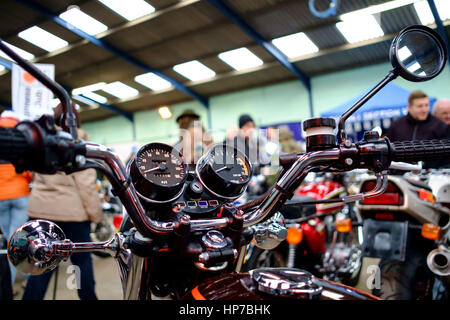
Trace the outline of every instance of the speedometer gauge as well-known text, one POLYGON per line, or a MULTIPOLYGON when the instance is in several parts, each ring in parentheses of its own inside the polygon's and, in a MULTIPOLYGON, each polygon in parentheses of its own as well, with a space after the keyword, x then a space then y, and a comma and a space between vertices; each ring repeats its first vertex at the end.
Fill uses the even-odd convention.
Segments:
POLYGON ((134 185, 140 197, 150 201, 159 202, 163 202, 170 201, 175 198, 182 190, 187 177, 187 166, 181 153, 168 145, 160 143, 151 143, 142 147, 137 153, 135 158, 130 165, 130 174, 134 185))
POLYGON ((214 145, 198 162, 195 170, 200 181, 205 187, 209 191, 213 194, 222 198, 229 199, 234 199, 240 196, 244 191, 250 180, 251 174, 251 166, 246 156, 235 148, 225 144, 214 145))

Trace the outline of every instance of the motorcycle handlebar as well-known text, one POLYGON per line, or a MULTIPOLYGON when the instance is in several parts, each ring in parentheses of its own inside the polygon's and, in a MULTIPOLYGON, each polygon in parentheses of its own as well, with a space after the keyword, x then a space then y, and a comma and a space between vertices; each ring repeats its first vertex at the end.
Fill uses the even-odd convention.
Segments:
MULTIPOLYGON (((265 195, 263 200, 255 210, 244 214, 244 226, 247 227, 258 223, 274 212, 277 207, 276 203, 286 196, 312 166, 327 164, 340 164, 349 155, 358 156, 364 160, 361 164, 355 163, 354 169, 360 167, 382 153, 387 157, 387 167, 391 161, 399 161, 408 162, 432 160, 450 157, 450 139, 445 140, 415 141, 407 141, 391 143, 387 140, 379 140, 374 143, 362 141, 358 146, 353 144, 353 147, 340 147, 327 150, 311 152, 303 154, 292 154, 284 156, 283 165, 291 164, 283 176, 269 195, 265 195)), ((56 149, 52 148, 44 153, 53 155, 50 160, 56 159, 62 164, 68 164, 75 154, 80 154, 80 149, 87 158, 101 159, 105 161, 121 184, 123 193, 121 199, 132 217, 133 222, 144 235, 148 235, 152 233, 169 233, 174 231, 175 225, 171 223, 154 221, 147 216, 135 193, 134 186, 128 183, 126 173, 117 156, 109 150, 99 145, 88 143, 80 143, 77 150, 74 144, 64 142, 64 149, 60 143, 50 142, 58 136, 47 131, 48 138, 42 139, 43 131, 28 121, 24 126, 19 125, 14 128, 0 128, 0 159, 10 161, 15 164, 28 163, 31 159, 41 156, 33 153, 42 153, 48 143, 55 145, 56 149), (56 152, 61 149, 65 152, 56 152), (73 153, 70 157, 66 155, 73 153)), ((204 230, 225 227, 228 223, 227 218, 207 220, 191 220, 191 226, 192 230, 204 230)), ((25 170, 35 170, 35 166, 23 165, 25 170)), ((44 167, 41 172, 55 173, 49 171, 48 167, 44 167)))
POLYGON ((0 128, 0 159, 10 161, 17 159, 30 152, 32 148, 29 143, 24 133, 14 128, 0 128))
POLYGON ((409 141, 401 141, 391 142, 391 161, 411 162, 426 161, 441 160, 450 157, 450 139, 443 140, 431 140, 409 141))

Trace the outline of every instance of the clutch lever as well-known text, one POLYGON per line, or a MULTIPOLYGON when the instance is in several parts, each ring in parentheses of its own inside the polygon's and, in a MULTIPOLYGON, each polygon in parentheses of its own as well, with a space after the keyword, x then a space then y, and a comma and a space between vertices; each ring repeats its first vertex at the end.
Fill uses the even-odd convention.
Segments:
POLYGON ((396 162, 392 161, 389 167, 390 170, 413 171, 411 172, 416 173, 420 173, 422 169, 423 163, 424 162, 419 162, 415 165, 409 163, 401 162, 396 162))
MULTIPOLYGON (((373 189, 367 192, 354 195, 345 196, 341 198, 337 199, 331 199, 310 201, 292 202, 287 202, 284 204, 288 206, 301 205, 308 205, 326 203, 345 203, 358 201, 363 199, 377 196, 385 192, 388 184, 388 176, 387 171, 383 171, 375 174, 377 180, 376 185, 373 189)), ((291 219, 287 222, 303 222, 306 217, 301 217, 297 219, 291 219)), ((314 216, 310 216, 308 219, 312 218, 314 216)))

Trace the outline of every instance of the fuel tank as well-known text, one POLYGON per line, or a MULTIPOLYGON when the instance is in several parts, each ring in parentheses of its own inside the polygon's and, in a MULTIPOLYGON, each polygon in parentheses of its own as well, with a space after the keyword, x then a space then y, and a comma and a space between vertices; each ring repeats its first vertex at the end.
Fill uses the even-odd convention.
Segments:
POLYGON ((379 298, 357 289, 334 282, 316 278, 310 273, 304 270, 292 268, 261 268, 252 270, 247 273, 230 273, 211 278, 201 283, 188 293, 184 298, 186 300, 276 300, 280 299, 303 300, 380 300, 379 298))
MULTIPOLYGON (((319 182, 314 182, 306 184, 300 187, 295 193, 297 195, 301 195, 310 197, 316 200, 324 200, 336 198, 345 193, 345 189, 342 184, 335 181, 321 181, 319 182)), ((316 204, 316 212, 325 214, 326 213, 338 212, 344 208, 344 204, 340 203, 331 203, 327 204, 323 203, 324 204, 316 204)))

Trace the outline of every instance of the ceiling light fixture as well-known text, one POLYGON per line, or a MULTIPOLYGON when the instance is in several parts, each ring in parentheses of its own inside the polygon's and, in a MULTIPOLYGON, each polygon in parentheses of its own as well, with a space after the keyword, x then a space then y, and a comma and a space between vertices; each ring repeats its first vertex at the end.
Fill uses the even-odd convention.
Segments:
POLYGON ((151 72, 143 74, 142 74, 135 77, 134 80, 142 85, 147 87, 155 91, 166 89, 172 86, 170 82, 162 78, 151 72))
POLYGON ((60 14, 60 18, 66 21, 75 27, 85 32, 90 35, 95 35, 102 32, 106 31, 108 28, 106 25, 95 19, 83 12, 77 7, 70 7, 68 10, 60 14))
POLYGON ((221 53, 218 56, 220 59, 236 70, 242 70, 251 68, 263 65, 263 61, 248 49, 244 47, 240 48, 221 53))
POLYGON ((103 4, 126 19, 131 21, 154 12, 155 8, 143 0, 98 0, 103 4))
MULTIPOLYGON (((419 18, 419 19, 423 25, 428 25, 436 22, 427 1, 423 0, 414 3, 414 7, 419 18)), ((434 0, 435 2, 436 8, 442 21, 450 19, 450 1, 446 0, 434 0)))
POLYGON ((119 81, 115 81, 104 86, 102 89, 104 91, 121 99, 123 99, 135 96, 139 94, 138 90, 127 85, 119 81))
POLYGON ((382 37, 384 33, 379 24, 373 15, 369 14, 365 14, 363 15, 359 15, 348 17, 343 21, 335 24, 337 28, 350 44, 355 43, 375 38, 382 37))
POLYGON ((192 81, 197 81, 213 77, 217 74, 212 70, 198 61, 194 60, 192 61, 176 65, 173 67, 174 71, 191 80, 192 81))
POLYGON ((99 82, 94 84, 93 84, 77 88, 76 88, 72 90, 72 94, 76 95, 83 94, 89 92, 100 90, 107 84, 104 82, 99 82))
POLYGON ((314 53, 319 51, 319 48, 309 39, 305 33, 301 32, 277 38, 272 40, 272 43, 289 58, 292 58, 308 54, 314 53))
POLYGON ((49 52, 51 52, 64 47, 68 45, 68 42, 56 36, 37 26, 32 27, 27 29, 19 33, 18 36, 23 39, 49 52))

